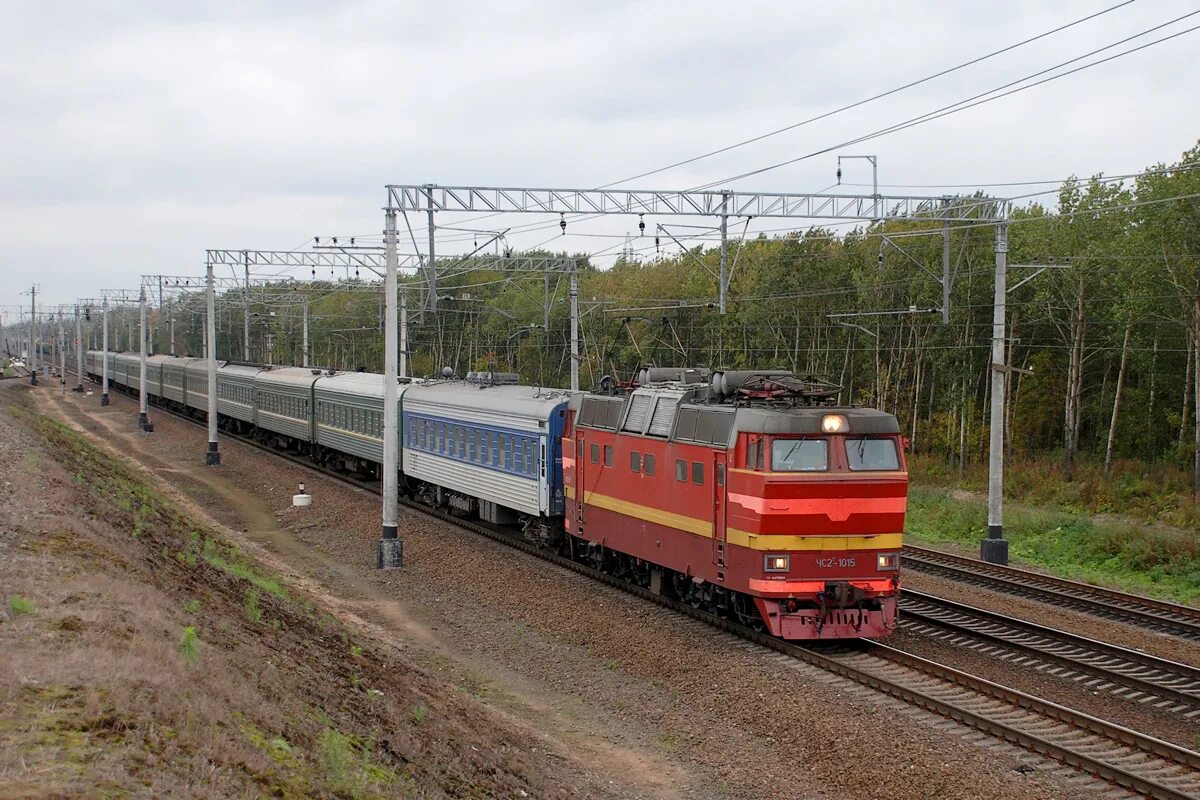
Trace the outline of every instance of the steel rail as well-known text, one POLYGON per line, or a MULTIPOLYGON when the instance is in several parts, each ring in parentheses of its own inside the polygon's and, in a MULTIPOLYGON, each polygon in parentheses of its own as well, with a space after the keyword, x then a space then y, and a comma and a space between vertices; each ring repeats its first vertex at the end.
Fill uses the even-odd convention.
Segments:
POLYGON ((906 544, 902 552, 902 565, 912 570, 946 577, 956 581, 1087 613, 1092 615, 1136 625, 1143 628, 1195 641, 1200 641, 1200 609, 1060 578, 1013 567, 1003 566, 906 544))
MULTIPOLYGON (((402 497, 403 506, 472 532, 663 607, 789 657, 1083 771, 1113 784, 1159 800, 1200 800, 1200 754, 1196 752, 876 642, 861 641, 855 644, 866 654, 917 673, 917 678, 904 681, 855 664, 856 655, 828 655, 808 646, 794 644, 748 628, 546 550, 522 540, 517 534, 461 518, 402 497), (966 700, 943 690, 935 693, 925 685, 930 677, 971 693, 966 700), (1035 715, 1030 724, 1037 732, 1023 729, 1013 722, 1013 709, 1035 715), (1050 739, 1044 731, 1048 720, 1066 727, 1050 739), (1080 731, 1089 735, 1082 745, 1077 738, 1080 731), (1008 707, 997 712, 995 700, 1008 707), (1147 756, 1158 760, 1147 765, 1147 756)), ((299 454, 282 451, 244 436, 225 432, 228 437, 288 461, 301 468, 377 495, 381 489, 378 482, 359 480, 313 463, 299 454)), ((202 423, 195 418, 162 406, 155 408, 198 425, 202 423)))
POLYGON ((974 640, 988 648, 985 653, 991 655, 1006 650, 1010 656, 1006 661, 1034 668, 1056 667, 1055 674, 1066 678, 1073 674, 1093 676, 1083 685, 1094 686, 1108 684, 1104 689, 1115 695, 1190 718, 1200 716, 1200 668, 1151 655, 905 588, 901 594, 902 625, 927 634, 933 628, 953 636, 955 645, 974 640))

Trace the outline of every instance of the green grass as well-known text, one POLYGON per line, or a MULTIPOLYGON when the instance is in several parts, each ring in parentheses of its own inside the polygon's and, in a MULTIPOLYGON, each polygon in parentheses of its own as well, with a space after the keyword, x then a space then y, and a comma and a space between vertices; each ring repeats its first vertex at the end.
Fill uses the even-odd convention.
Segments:
POLYGON ((358 799, 379 796, 398 780, 394 772, 375 763, 373 756, 373 746, 331 728, 326 728, 318 738, 318 746, 326 781, 341 796, 358 799))
POLYGON ((186 626, 183 630, 178 646, 179 651, 187 663, 193 665, 197 662, 199 653, 199 647, 201 640, 194 626, 186 626))
MULTIPOLYGON (((1200 538, 1192 532, 1133 524, 1096 521, 1089 514, 1056 510, 1036 510, 1011 506, 1005 509, 1005 533, 1012 558, 1034 564, 1065 577, 1158 596, 1180 602, 1200 602, 1200 538)), ((975 550, 984 535, 985 505, 981 500, 952 498, 949 490, 917 486, 911 487, 906 531, 915 544, 951 543, 975 550)))
POLYGON ((263 613, 259 604, 260 594, 257 589, 250 587, 245 590, 243 608, 248 619, 257 624, 262 622, 263 618, 263 613))
POLYGON ((28 615, 33 615, 36 611, 36 606, 29 600, 20 596, 13 596, 9 598, 8 605, 10 611, 13 616, 28 615))
MULTIPOLYGON (((1076 460, 1073 481, 1062 479, 1061 458, 1054 454, 1018 457, 1005 467, 1005 498, 1019 503, 1071 513, 1116 515, 1133 520, 1187 527, 1200 523, 1200 511, 1193 496, 1190 471, 1172 463, 1120 459, 1114 462, 1109 477, 1105 479, 1102 459, 1083 453, 1076 460)), ((908 460, 912 482, 918 486, 960 488, 979 493, 987 492, 987 462, 978 460, 969 466, 963 481, 959 482, 957 469, 940 457, 917 453, 908 460)))

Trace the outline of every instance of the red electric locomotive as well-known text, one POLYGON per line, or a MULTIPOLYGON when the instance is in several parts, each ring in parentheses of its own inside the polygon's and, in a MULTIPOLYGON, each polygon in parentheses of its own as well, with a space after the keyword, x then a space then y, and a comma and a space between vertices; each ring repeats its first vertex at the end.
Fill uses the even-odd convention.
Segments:
POLYGON ((879 410, 828 405, 837 391, 777 372, 714 373, 709 381, 695 382, 695 374, 675 372, 682 379, 645 383, 625 396, 579 394, 570 401, 563 443, 566 530, 573 553, 642 584, 790 640, 887 636, 894 629, 900 585, 899 565, 908 481, 897 418, 879 410))

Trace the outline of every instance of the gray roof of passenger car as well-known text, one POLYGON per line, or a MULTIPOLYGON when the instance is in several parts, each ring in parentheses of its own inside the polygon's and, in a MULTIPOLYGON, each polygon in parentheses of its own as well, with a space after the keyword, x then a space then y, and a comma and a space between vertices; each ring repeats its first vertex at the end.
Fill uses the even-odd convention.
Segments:
POLYGON ((553 408, 567 402, 572 393, 566 390, 517 385, 505 385, 491 386, 459 381, 436 381, 410 385, 405 391, 404 398, 406 403, 417 401, 437 404, 444 407, 477 410, 491 410, 524 417, 547 418, 553 408))
MULTIPOLYGON (((208 359, 178 359, 185 362, 184 369, 188 372, 207 372, 209 361, 208 359)), ((218 369, 222 368, 227 362, 218 359, 216 363, 218 369)))
POLYGON ((317 390, 323 390, 363 396, 382 398, 383 394, 385 376, 379 373, 365 372, 347 372, 336 374, 332 376, 322 376, 317 384, 317 390))
POLYGON ((308 368, 290 367, 283 368, 265 368, 258 372, 255 378, 256 383, 266 385, 274 384, 281 385, 310 387, 314 382, 323 375, 322 371, 308 368))
POLYGON ((261 371, 261 367, 242 364, 224 364, 220 369, 220 376, 230 376, 241 379, 252 379, 261 371))

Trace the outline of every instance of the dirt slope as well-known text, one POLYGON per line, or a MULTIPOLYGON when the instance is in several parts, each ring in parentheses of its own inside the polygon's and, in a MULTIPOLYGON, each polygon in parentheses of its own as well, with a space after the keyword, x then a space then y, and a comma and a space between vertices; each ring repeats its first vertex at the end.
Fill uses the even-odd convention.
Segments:
POLYGON ((255 559, 232 545, 226 533, 187 514, 134 471, 109 459, 64 425, 30 412, 24 388, 0 389, 0 689, 0 798, 103 796, 241 797, 506 797, 629 796, 618 787, 597 779, 554 743, 438 679, 395 648, 375 642, 301 588, 272 575, 255 559))

